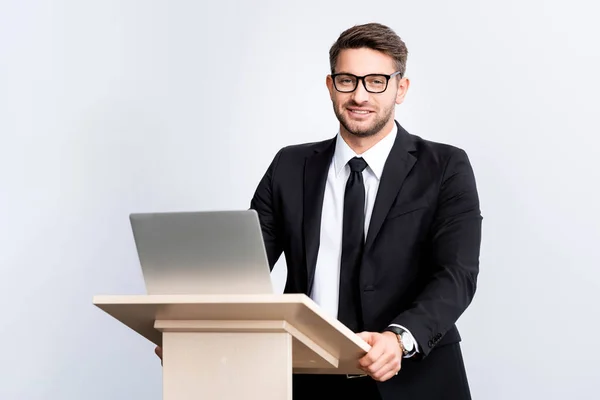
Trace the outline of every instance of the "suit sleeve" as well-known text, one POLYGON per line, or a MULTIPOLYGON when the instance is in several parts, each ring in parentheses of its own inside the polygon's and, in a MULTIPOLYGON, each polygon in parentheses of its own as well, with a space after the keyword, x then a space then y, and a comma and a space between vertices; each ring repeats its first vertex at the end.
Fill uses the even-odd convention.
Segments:
POLYGON ((283 150, 280 150, 276 155, 260 181, 251 201, 250 208, 257 212, 260 222, 262 234, 271 271, 278 260, 283 250, 280 231, 280 225, 278 221, 274 198, 274 181, 278 163, 283 150))
POLYGON ((442 178, 437 207, 430 233, 430 248, 433 265, 431 277, 410 308, 401 314, 391 322, 409 328, 419 345, 420 352, 425 357, 455 323, 471 302, 475 294, 479 265, 482 219, 474 174, 466 153, 457 148, 449 158, 442 178))

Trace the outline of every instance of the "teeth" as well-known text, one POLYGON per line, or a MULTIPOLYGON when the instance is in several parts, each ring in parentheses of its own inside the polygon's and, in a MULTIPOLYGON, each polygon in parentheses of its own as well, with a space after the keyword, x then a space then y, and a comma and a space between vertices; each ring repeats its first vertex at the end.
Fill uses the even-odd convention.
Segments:
POLYGON ((370 111, 358 110, 352 110, 353 113, 366 114, 370 111))

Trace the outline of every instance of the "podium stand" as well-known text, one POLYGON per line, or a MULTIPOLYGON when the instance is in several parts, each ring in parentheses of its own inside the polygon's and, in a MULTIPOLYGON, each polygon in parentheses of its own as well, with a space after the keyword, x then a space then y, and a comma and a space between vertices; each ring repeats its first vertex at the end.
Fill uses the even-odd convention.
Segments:
POLYGON ((163 400, 231 400, 235 399, 292 400, 292 373, 305 374, 363 374, 357 367, 357 360, 369 350, 370 346, 340 322, 328 316, 308 297, 302 294, 269 294, 265 295, 154 295, 96 296, 93 301, 95 305, 128 327, 163 348, 163 400))

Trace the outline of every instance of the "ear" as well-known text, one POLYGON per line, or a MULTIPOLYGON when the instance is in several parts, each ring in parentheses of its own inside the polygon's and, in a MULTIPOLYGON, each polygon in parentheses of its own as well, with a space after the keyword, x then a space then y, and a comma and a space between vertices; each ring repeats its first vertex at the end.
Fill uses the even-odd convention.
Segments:
POLYGON ((410 85, 410 82, 408 78, 403 78, 398 81, 398 88, 396 97, 395 102, 397 105, 401 104, 404 100, 407 92, 410 85))
POLYGON ((326 85, 329 91, 331 101, 332 99, 333 101, 333 92, 334 90, 333 85, 333 81, 331 75, 327 75, 326 80, 326 85))

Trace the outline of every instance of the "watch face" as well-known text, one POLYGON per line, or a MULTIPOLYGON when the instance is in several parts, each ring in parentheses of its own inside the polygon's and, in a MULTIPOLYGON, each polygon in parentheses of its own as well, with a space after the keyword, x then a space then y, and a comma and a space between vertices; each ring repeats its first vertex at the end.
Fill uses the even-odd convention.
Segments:
POLYGON ((407 352, 411 352, 412 351, 414 347, 414 343, 410 336, 405 334, 402 334, 401 336, 403 345, 407 352))

